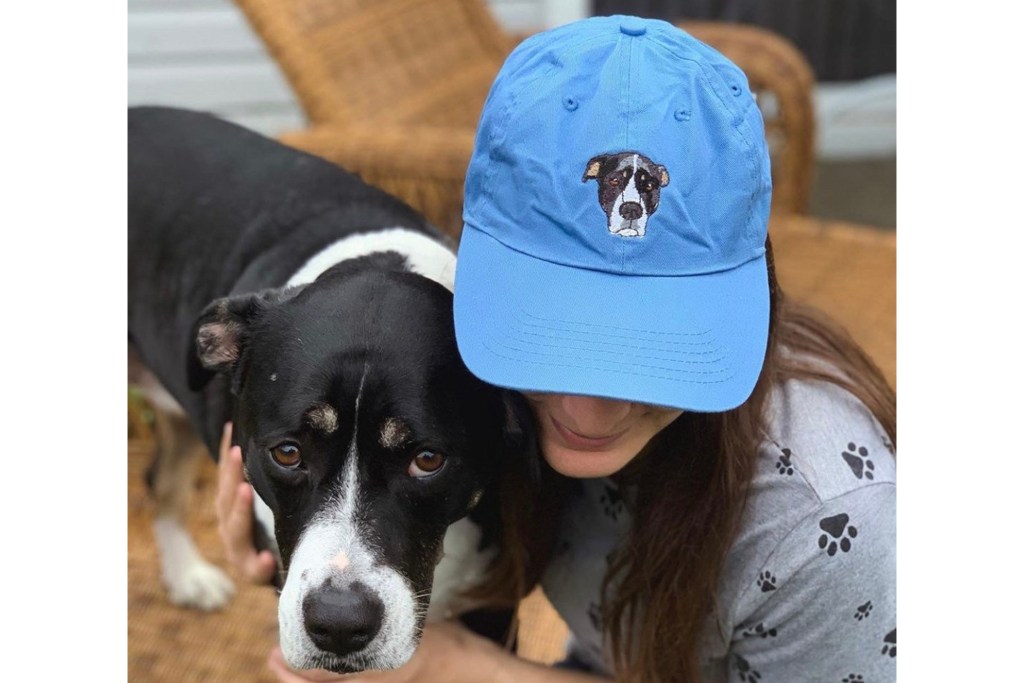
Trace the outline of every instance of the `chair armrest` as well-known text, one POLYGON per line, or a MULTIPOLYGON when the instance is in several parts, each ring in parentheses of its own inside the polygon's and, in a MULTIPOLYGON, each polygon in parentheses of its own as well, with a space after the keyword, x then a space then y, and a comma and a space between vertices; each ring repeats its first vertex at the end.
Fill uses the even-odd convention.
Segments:
POLYGON ((463 181, 473 149, 474 135, 473 130, 408 125, 378 126, 340 125, 325 125, 281 135, 279 140, 283 143, 323 158, 354 172, 372 171, 372 175, 396 175, 415 178, 419 177, 463 181))
POLYGON ((680 21, 675 25, 724 54, 746 72, 761 76, 762 80, 774 81, 780 76, 803 88, 810 89, 814 83, 814 75, 807 60, 794 44, 782 36, 766 29, 754 26, 735 23, 710 21, 680 21), (777 76, 769 76, 773 72, 767 68, 772 67, 777 76))
POLYGON ((535 31, 530 31, 526 32, 512 32, 507 34, 514 47, 519 44, 536 33, 535 31))
POLYGON ((781 153, 773 173, 775 184, 772 205, 773 211, 804 213, 810 197, 815 149, 815 113, 812 95, 815 81, 813 71, 804 56, 791 42, 779 35, 759 27, 725 22, 703 21, 682 21, 675 24, 699 40, 718 50, 737 65, 747 75, 752 91, 771 96, 760 103, 765 116, 766 132, 771 143, 781 137, 781 153))

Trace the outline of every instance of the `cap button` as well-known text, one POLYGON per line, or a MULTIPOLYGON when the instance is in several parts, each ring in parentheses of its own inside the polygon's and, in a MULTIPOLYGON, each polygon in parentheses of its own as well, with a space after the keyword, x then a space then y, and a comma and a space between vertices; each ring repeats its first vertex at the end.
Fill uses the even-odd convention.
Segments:
POLYGON ((645 34, 647 29, 642 20, 634 17, 625 17, 620 23, 620 32, 629 36, 640 36, 645 34))

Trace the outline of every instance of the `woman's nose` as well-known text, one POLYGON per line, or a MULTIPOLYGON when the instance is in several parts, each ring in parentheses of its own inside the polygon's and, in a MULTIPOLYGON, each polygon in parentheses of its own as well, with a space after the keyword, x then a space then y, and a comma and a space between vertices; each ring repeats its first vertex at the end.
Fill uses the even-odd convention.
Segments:
POLYGON ((604 436, 615 432, 618 426, 628 415, 632 406, 631 402, 583 396, 567 395, 561 399, 562 410, 572 423, 564 426, 584 436, 604 436))

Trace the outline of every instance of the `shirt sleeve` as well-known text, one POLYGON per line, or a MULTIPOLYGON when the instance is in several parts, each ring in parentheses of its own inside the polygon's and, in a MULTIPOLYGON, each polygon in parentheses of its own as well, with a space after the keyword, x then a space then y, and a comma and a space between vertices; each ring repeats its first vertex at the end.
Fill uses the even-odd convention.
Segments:
POLYGON ((858 488, 824 503, 798 522, 768 557, 748 591, 747 604, 753 607, 733 630, 728 655, 729 682, 764 683, 799 681, 833 681, 837 683, 882 683, 896 680, 896 573, 895 484, 882 482, 858 488))

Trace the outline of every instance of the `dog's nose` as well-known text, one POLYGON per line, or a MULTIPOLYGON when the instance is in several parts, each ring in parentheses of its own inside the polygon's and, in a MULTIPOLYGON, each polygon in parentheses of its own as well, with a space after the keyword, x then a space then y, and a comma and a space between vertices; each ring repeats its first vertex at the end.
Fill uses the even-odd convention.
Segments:
POLYGON ((361 650, 370 643, 380 628, 383 616, 383 606, 380 600, 361 583, 354 582, 346 587, 339 587, 329 580, 318 589, 309 593, 303 601, 303 612, 306 631, 318 648, 342 656, 361 650))
POLYGON ((641 204, 637 202, 624 202, 619 209, 620 216, 627 220, 634 220, 638 219, 642 216, 643 210, 641 204))

